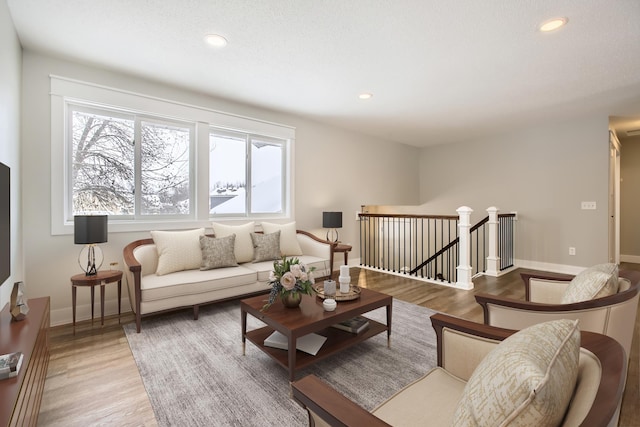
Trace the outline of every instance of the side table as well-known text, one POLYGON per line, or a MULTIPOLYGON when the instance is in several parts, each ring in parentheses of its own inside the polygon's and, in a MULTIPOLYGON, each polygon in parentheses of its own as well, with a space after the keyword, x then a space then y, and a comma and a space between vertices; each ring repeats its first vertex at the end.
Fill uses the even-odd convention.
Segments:
POLYGON ((118 317, 120 322, 121 306, 121 282, 123 273, 119 270, 106 270, 104 271, 98 271, 96 275, 88 276, 84 274, 78 274, 71 277, 72 293, 73 331, 75 335, 76 313, 76 290, 78 286, 87 286, 91 287, 91 318, 93 324, 94 314, 94 294, 95 286, 100 286, 101 318, 101 326, 104 326, 104 307, 105 285, 109 283, 117 282, 118 286, 118 317))
POLYGON ((340 243, 338 243, 331 246, 330 259, 330 264, 331 268, 330 277, 334 276, 333 275, 334 255, 336 253, 344 253, 344 265, 348 265, 348 254, 352 249, 351 245, 340 243))

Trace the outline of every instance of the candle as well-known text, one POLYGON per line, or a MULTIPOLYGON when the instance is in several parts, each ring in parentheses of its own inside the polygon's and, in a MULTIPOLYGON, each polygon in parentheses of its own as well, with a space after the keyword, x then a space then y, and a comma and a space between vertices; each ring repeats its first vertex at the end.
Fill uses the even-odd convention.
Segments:
POLYGON ((340 267, 340 276, 347 277, 349 276, 349 266, 347 265, 343 265, 341 266, 340 267))

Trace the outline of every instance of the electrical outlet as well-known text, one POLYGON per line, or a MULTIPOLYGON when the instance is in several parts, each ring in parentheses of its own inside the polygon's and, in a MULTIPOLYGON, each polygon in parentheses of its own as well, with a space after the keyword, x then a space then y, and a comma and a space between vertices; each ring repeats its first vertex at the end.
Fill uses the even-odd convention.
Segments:
POLYGON ((596 202, 594 201, 585 201, 581 202, 581 209, 584 210, 595 210, 596 208, 596 202))
POLYGON ((569 247, 569 255, 573 255, 572 256, 576 255, 576 248, 574 247, 569 247))

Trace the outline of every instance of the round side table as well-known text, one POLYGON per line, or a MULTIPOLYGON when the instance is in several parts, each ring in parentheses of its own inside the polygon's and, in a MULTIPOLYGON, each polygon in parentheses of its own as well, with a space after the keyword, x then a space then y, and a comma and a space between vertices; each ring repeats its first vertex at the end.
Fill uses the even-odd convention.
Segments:
POLYGON ((72 293, 73 328, 73 332, 75 335, 76 313, 76 290, 78 286, 87 286, 91 287, 91 315, 92 323, 93 325, 94 313, 94 294, 95 286, 100 286, 101 318, 101 326, 104 326, 104 307, 105 285, 109 283, 117 282, 118 286, 118 319, 120 322, 121 306, 121 281, 123 273, 119 270, 106 270, 104 271, 98 271, 96 275, 87 276, 86 274, 78 274, 71 277, 72 293))

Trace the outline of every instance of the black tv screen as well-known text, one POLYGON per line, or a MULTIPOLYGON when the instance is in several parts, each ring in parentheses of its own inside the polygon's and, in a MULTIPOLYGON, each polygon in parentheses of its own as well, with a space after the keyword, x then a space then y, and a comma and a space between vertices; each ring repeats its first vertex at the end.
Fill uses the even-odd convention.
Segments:
POLYGON ((4 164, 0 163, 0 286, 10 277, 11 271, 11 223, 10 218, 11 204, 10 191, 11 187, 10 182, 10 168, 4 164))

